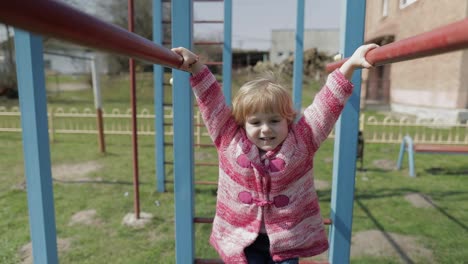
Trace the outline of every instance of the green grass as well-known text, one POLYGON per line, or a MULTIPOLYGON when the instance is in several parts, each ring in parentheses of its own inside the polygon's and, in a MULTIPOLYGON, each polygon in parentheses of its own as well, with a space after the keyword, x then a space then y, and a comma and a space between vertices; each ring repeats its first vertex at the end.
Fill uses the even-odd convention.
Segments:
MULTIPOLYGON (((150 224, 141 229, 127 228, 121 223, 125 214, 133 212, 133 193, 132 148, 130 136, 106 136, 107 151, 105 155, 99 153, 95 135, 70 135, 58 134, 55 142, 50 144, 52 166, 67 164, 78 164, 91 161, 101 164, 103 168, 84 176, 89 180, 55 180, 53 184, 57 237, 71 240, 71 247, 59 256, 61 263, 175 263, 174 218, 174 201, 173 184, 167 184, 167 193, 157 193, 155 177, 155 154, 153 137, 143 136, 139 138, 140 202, 142 211, 153 214, 154 218, 150 224), (69 224, 71 218, 76 212, 95 208, 100 224, 88 226, 69 224)), ((353 233, 368 230, 377 230, 415 237, 423 245, 432 251, 435 263, 466 263, 468 252, 468 164, 466 156, 417 154, 415 159, 417 178, 409 178, 406 159, 402 172, 378 167, 378 161, 394 164, 398 156, 399 144, 366 144, 364 158, 365 170, 356 172, 356 182, 353 225, 353 233), (430 197, 435 205, 431 208, 415 208, 403 197, 409 193, 421 193, 430 197)), ((30 241, 26 190, 17 187, 25 182, 21 135, 17 133, 0 133, 0 206, 1 210, 0 229, 0 263, 10 264, 19 263, 18 250, 30 241)), ((195 190, 195 216, 210 217, 214 214, 216 187, 196 185, 195 190)), ((315 174, 317 179, 331 182, 332 175, 333 141, 327 140, 315 157, 315 174)), ((114 85, 102 87, 105 105, 114 105, 125 109, 129 95, 124 77, 111 81, 114 85)), ((49 107, 92 105, 91 91, 66 92, 55 98, 49 97, 49 107)), ((218 256, 208 243, 211 225, 198 223, 195 227, 196 257, 215 258, 218 256)), ((195 180, 217 180, 217 167, 195 167, 195 180)), ((368 257, 352 258, 352 263, 402 263, 393 257, 368 257)), ((216 162, 216 153, 212 150, 194 148, 196 162, 216 162)), ((327 217, 330 212, 331 188, 318 191, 323 215, 327 217)), ((147 81, 145 86, 139 89, 139 105, 152 107, 152 90, 147 81)), ((172 167, 168 164, 166 171, 168 179, 172 179, 172 167)), ((172 160, 172 151, 169 147, 166 151, 167 158, 172 160)), ((413 263, 425 263, 417 259, 412 259, 413 263)))

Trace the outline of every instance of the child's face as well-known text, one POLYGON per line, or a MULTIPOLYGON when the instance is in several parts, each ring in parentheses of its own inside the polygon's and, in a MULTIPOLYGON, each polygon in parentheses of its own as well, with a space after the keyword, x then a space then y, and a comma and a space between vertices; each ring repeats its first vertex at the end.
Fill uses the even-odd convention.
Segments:
POLYGON ((264 151, 269 151, 274 149, 284 141, 287 136, 288 132, 288 124, 287 120, 280 115, 276 113, 256 113, 246 117, 245 127, 248 139, 254 143, 258 148, 264 151))

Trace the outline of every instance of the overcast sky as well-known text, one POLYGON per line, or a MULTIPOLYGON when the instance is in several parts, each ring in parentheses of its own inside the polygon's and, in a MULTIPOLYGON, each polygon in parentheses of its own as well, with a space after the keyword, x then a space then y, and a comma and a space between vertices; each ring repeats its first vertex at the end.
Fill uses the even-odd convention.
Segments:
MULTIPOLYGON (((266 50, 270 48, 271 31, 275 29, 296 29, 297 0, 232 0, 233 5, 232 20, 233 47, 237 48, 256 49, 266 50)), ((304 14, 305 18, 304 25, 305 29, 316 28, 337 28, 340 26, 341 4, 341 0, 305 0, 305 7, 304 14)), ((202 19, 223 20, 223 3, 209 2, 195 2, 194 9, 194 15, 195 19, 202 19)), ((222 25, 211 25, 202 24, 194 26, 194 35, 222 35, 222 25)))
MULTIPOLYGON (((232 0, 233 5, 232 16, 232 44, 234 48, 268 50, 270 47, 271 31, 275 29, 296 29, 297 0, 232 0)), ((304 13, 305 19, 304 26, 306 29, 315 28, 338 28, 340 24, 341 6, 341 0, 305 0, 305 8, 304 13)), ((222 2, 194 2, 194 19, 213 20, 223 20, 224 13, 222 2)), ((195 36, 206 36, 222 40, 222 35, 223 29, 221 24, 199 24, 194 26, 194 32, 195 36)), ((95 4, 95 0, 69 0, 76 4, 90 7, 95 4)), ((0 37, 4 36, 3 26, 0 30, 0 37)))

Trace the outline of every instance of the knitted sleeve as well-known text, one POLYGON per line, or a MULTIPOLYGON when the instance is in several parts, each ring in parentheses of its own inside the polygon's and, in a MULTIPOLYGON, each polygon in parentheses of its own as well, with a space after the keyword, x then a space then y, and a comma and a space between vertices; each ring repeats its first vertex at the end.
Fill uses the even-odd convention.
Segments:
POLYGON ((190 82, 197 100, 198 106, 205 124, 212 139, 216 146, 219 147, 225 139, 232 138, 236 130, 236 124, 231 114, 231 110, 225 102, 225 98, 221 90, 221 88, 215 77, 205 65, 203 70, 190 78, 190 82))
POLYGON ((305 109, 304 115, 298 123, 297 127, 305 137, 304 139, 312 149, 310 150, 313 152, 317 151, 321 143, 328 137, 344 107, 345 103, 352 93, 353 85, 350 81, 346 79, 342 73, 337 69, 329 75, 325 84, 315 97, 312 104, 305 109))

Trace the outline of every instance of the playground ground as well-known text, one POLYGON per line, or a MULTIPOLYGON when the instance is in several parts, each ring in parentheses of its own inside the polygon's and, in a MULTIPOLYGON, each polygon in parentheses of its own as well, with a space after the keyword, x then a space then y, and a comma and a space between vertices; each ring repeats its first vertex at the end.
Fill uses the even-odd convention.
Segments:
MULTIPOLYGON (((55 215, 60 263, 175 263, 174 218, 174 197, 172 184, 167 184, 167 193, 156 193, 154 138, 142 136, 139 140, 140 191, 141 211, 154 216, 149 223, 141 227, 130 227, 122 223, 125 215, 133 212, 133 196, 131 140, 129 136, 106 136, 107 153, 103 155, 98 152, 96 137, 92 135, 62 135, 57 136, 50 146, 55 205, 55 215)), ((392 144, 365 144, 364 169, 356 173, 352 251, 352 263, 466 263, 468 256, 468 166, 467 156, 443 155, 416 155, 417 178, 408 177, 407 162, 403 171, 396 171, 395 167, 400 145, 392 144)), ((17 133, 1 133, 0 138, 0 206, 1 210, 0 227, 0 263, 31 263, 29 224, 21 136, 17 133)), ((316 182, 323 216, 329 216, 333 154, 333 140, 327 140, 316 156, 315 163, 316 182)), ((195 185, 195 216, 211 217, 214 213, 216 186, 195 185)), ((49 98, 49 105, 92 105, 89 91, 83 90, 60 93, 49 98)), ((211 224, 196 224, 195 229, 196 257, 217 258, 216 252, 207 244, 211 224)), ((128 105, 129 101, 121 100, 129 91, 124 82, 114 82, 120 85, 103 89, 103 99, 114 105, 128 105)), ((216 180, 217 167, 196 167, 195 180, 216 180)), ((216 154, 213 150, 195 149, 195 161, 216 162, 216 154)), ((152 96, 141 94, 142 104, 151 105, 147 98, 152 96)), ((172 180, 172 168, 167 166, 167 178, 172 180)), ((171 149, 167 149, 167 156, 171 158, 171 149)))

